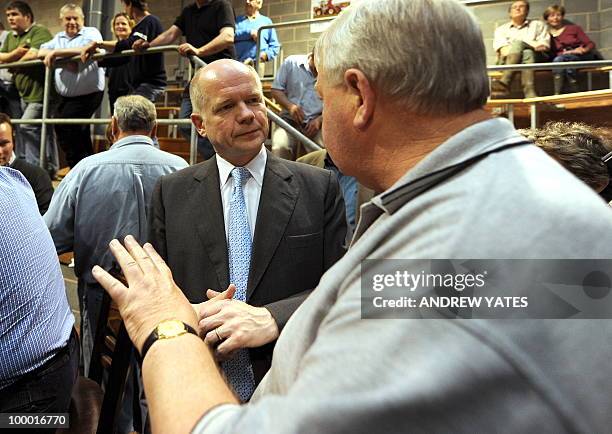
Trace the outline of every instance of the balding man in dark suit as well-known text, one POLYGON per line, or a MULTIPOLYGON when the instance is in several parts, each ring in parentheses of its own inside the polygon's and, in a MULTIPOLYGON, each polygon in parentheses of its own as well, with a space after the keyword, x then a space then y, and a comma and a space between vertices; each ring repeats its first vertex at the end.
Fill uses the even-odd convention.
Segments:
POLYGON ((154 192, 150 217, 150 240, 171 268, 175 281, 192 303, 202 303, 199 307, 201 333, 207 342, 215 347, 219 359, 230 359, 222 366, 242 400, 248 400, 254 384, 258 383, 269 367, 274 342, 287 320, 318 282, 324 272, 342 256, 346 228, 343 201, 338 183, 332 172, 277 158, 265 150, 263 143, 268 133, 268 122, 259 78, 253 69, 232 60, 218 60, 200 71, 192 81, 191 94, 195 112, 191 117, 199 133, 209 137, 218 155, 207 161, 160 179, 154 192), (239 383, 245 378, 232 380, 232 369, 225 367, 248 347, 248 370, 252 370, 250 385, 244 387, 239 383), (237 291, 232 299, 233 288, 220 294, 206 289, 223 290, 234 283, 237 291))

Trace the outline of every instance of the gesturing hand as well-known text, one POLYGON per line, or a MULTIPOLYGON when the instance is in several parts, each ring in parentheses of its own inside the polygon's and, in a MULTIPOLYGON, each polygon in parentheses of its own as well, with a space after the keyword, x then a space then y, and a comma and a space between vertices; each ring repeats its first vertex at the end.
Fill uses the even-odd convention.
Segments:
POLYGON ((100 267, 96 265, 92 270, 94 278, 103 286, 117 304, 131 339, 135 346, 140 352, 147 337, 160 322, 171 319, 178 319, 195 328, 197 324, 196 314, 178 286, 174 283, 170 269, 149 243, 145 244, 143 249, 132 236, 128 235, 124 240, 125 247, 117 240, 111 241, 110 246, 111 251, 119 264, 128 283, 128 288, 100 267))

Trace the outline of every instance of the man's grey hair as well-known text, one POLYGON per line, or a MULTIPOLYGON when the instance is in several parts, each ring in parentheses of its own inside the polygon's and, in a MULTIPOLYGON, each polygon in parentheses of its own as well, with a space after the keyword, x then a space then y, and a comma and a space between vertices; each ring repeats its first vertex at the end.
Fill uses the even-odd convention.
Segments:
POLYGON ((156 109, 153 103, 144 97, 137 95, 119 97, 115 102, 113 115, 117 120, 119 129, 123 132, 135 132, 139 131, 150 132, 153 128, 156 122, 156 109))
POLYGON ((479 24, 473 14, 457 0, 365 0, 346 9, 320 37, 315 46, 315 58, 332 85, 342 84, 344 72, 350 68, 356 68, 363 72, 372 83, 384 96, 405 106, 414 113, 427 115, 467 113, 484 105, 489 94, 489 85, 486 68, 486 52, 479 24))
MULTIPOLYGON (((205 68, 203 67, 196 72, 190 83, 190 98, 192 105, 192 112, 194 113, 203 114, 206 104, 206 94, 202 91, 200 82, 204 73, 205 68)), ((262 87, 261 80, 258 74, 252 66, 246 65, 240 62, 236 62, 238 67, 242 67, 249 70, 249 71, 256 79, 259 90, 262 92, 262 87)))
POLYGON ((82 8, 78 5, 73 3, 69 3, 67 4, 66 4, 60 8, 59 15, 60 19, 62 19, 68 11, 74 11, 79 15, 81 19, 84 19, 84 14, 82 8))

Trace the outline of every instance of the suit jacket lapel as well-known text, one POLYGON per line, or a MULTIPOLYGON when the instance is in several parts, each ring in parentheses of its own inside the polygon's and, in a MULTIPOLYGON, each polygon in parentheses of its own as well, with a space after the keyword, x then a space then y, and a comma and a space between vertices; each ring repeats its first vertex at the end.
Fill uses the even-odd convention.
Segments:
MULTIPOLYGON (((208 255, 216 273, 221 287, 212 289, 224 291, 229 284, 229 273, 228 256, 221 197, 219 176, 215 156, 202 164, 198 171, 194 175, 194 181, 190 190, 188 197, 193 205, 193 216, 198 235, 208 255)), ((191 260, 202 261, 199 257, 191 260)))
POLYGON ((247 290, 247 300, 249 299, 259 283, 265 272, 282 238, 285 234, 285 230, 293 213, 299 192, 298 186, 292 180, 292 174, 282 161, 268 152, 266 165, 259 204, 252 249, 249 279, 247 290))

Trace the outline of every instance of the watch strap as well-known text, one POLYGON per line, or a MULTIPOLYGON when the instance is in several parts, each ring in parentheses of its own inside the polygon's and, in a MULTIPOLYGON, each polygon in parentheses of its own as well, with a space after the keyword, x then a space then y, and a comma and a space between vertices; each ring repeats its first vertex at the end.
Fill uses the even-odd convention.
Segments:
MULTIPOLYGON (((144 360, 146 354, 150 348, 154 343, 160 339, 158 334, 158 330, 159 324, 157 325, 145 341, 141 351, 141 360, 144 360)), ((198 335, 194 328, 187 324, 183 322, 182 323, 184 327, 184 332, 171 337, 177 337, 187 333, 193 334, 197 336, 198 335)))

